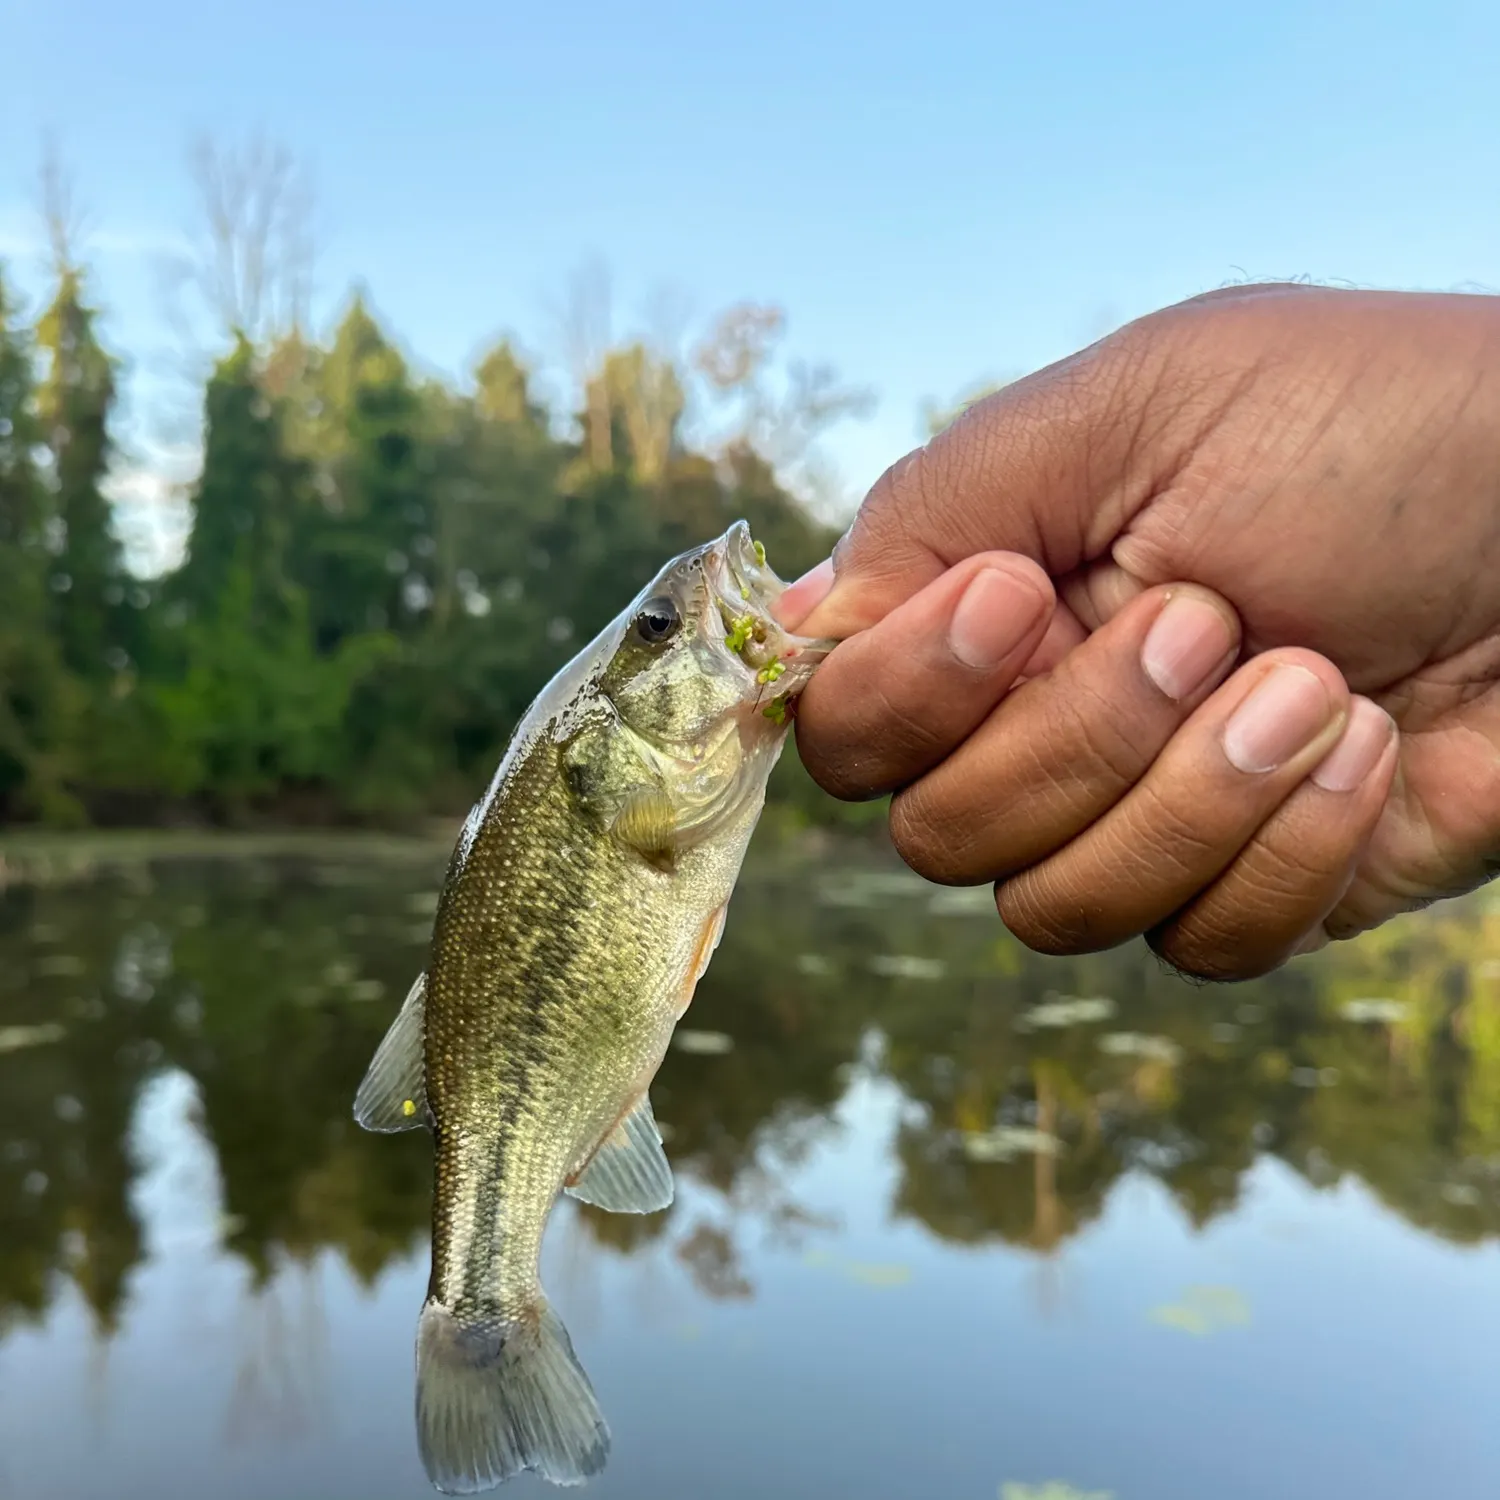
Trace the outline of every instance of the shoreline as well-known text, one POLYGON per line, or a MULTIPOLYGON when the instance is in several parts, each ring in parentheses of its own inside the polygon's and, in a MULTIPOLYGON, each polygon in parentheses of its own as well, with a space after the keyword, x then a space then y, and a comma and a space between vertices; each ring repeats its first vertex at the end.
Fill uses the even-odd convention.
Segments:
MULTIPOLYGON (((57 884, 91 877, 103 869, 177 860, 316 857, 392 863, 446 859, 457 839, 464 819, 433 818, 405 830, 308 825, 250 829, 220 828, 174 828, 157 826, 63 829, 25 826, 0 829, 0 893, 10 887, 57 884)), ((876 851, 891 852, 883 829, 798 823, 769 808, 754 842, 796 849, 815 858, 837 847, 861 850, 867 857, 876 851)))

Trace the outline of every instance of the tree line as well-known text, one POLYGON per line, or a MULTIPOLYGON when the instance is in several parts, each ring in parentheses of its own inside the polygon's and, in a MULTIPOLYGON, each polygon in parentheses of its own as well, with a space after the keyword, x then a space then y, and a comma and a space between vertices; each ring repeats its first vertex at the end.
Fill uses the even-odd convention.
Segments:
MULTIPOLYGON (((571 324, 577 411, 555 411, 539 396, 536 372, 508 340, 494 344, 462 384, 417 372, 361 295, 351 297, 327 338, 309 331, 284 157, 206 151, 199 161, 207 247, 190 270, 216 320, 219 346, 201 389, 201 470, 185 495, 190 519, 180 561, 158 577, 137 577, 128 564, 108 494, 119 420, 120 359, 101 342, 94 278, 57 211, 48 296, 32 316, 0 264, 0 781, 0 820, 53 823, 288 820, 383 822, 463 810, 491 771, 516 721, 549 675, 616 612, 663 559, 744 517, 786 577, 825 557, 834 537, 783 480, 821 431, 865 402, 825 368, 777 364, 782 313, 750 303, 723 314, 687 356, 600 337, 585 288, 575 293, 571 324), (691 402, 727 415, 719 437, 689 441, 691 402)), ((833 813, 786 756, 776 794, 822 817, 833 813)))

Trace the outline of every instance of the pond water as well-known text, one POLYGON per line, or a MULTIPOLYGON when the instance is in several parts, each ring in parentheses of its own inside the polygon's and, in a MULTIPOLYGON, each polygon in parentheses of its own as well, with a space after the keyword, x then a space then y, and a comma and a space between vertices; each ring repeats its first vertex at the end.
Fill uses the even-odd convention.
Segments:
MULTIPOLYGON (((758 840, 715 959, 652 1093, 680 1188, 670 1211, 641 1219, 560 1205, 549 1233, 543 1274, 615 1433, 610 1468, 586 1493, 619 1500, 1080 1500, 1402 1500, 1494 1497, 1500 1483, 1500 907, 1487 894, 1436 909, 1254 985, 1198 988, 1165 973, 1140 945, 1081 960, 1042 960, 1005 937, 986 894, 925 887, 879 850, 758 840)), ((293 850, 227 845, 169 858, 49 862, 0 893, 0 1495, 18 1500, 416 1500, 430 1495, 414 1448, 412 1340, 426 1279, 430 1168, 425 1135, 368 1136, 350 1120, 351 1094, 423 956, 445 848, 354 841, 293 850)), ((560 1493, 526 1477, 499 1493, 521 1500, 560 1493)))

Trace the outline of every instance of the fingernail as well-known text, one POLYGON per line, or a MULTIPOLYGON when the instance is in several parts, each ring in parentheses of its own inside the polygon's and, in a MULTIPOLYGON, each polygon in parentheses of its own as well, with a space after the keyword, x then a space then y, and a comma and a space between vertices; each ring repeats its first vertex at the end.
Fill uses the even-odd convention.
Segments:
POLYGON ((1225 666, 1235 638, 1225 615, 1204 600, 1188 593, 1170 598, 1157 617, 1143 643, 1141 661, 1145 674, 1167 697, 1175 701, 1189 697, 1205 685, 1218 668, 1225 666))
POLYGON ((949 648, 962 663, 976 670, 991 670, 1015 650, 1036 623, 1046 603, 1036 589, 1010 573, 986 567, 971 580, 955 608, 949 627, 949 648))
POLYGON ((1223 743, 1226 756, 1237 769, 1249 773, 1264 773, 1280 766, 1315 739, 1328 724, 1333 707, 1323 682, 1306 668, 1282 664, 1269 673, 1233 713, 1224 728, 1223 743))
POLYGON ((831 589, 834 581, 833 560, 829 558, 820 563, 786 588, 773 606, 773 614, 785 628, 795 630, 827 595, 831 589))
POLYGON ((1394 722, 1386 712, 1370 700, 1356 697, 1351 702, 1349 723, 1337 744, 1312 773, 1312 780, 1322 789, 1340 793, 1352 791, 1366 780, 1380 762, 1395 731, 1394 722))

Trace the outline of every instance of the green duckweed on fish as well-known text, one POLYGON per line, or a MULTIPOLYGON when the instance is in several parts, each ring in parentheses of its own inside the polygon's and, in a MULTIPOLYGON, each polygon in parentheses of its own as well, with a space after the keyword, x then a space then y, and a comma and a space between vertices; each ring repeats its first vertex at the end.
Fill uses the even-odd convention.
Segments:
POLYGON ((741 521, 720 538, 670 561, 627 608, 544 689, 519 726, 488 790, 464 824, 436 905, 429 959, 374 1057, 355 1101, 355 1116, 368 1130, 430 1129, 436 1157, 431 1278, 418 1324, 416 1414, 419 1449, 431 1483, 447 1493, 476 1493, 529 1469, 555 1484, 577 1484, 604 1468, 611 1438, 592 1387, 540 1285, 538 1261, 547 1220, 560 1192, 613 1212, 649 1213, 670 1205, 674 1187, 647 1090, 719 940, 726 908, 797 698, 831 644, 787 635, 769 613, 784 586, 741 521))

